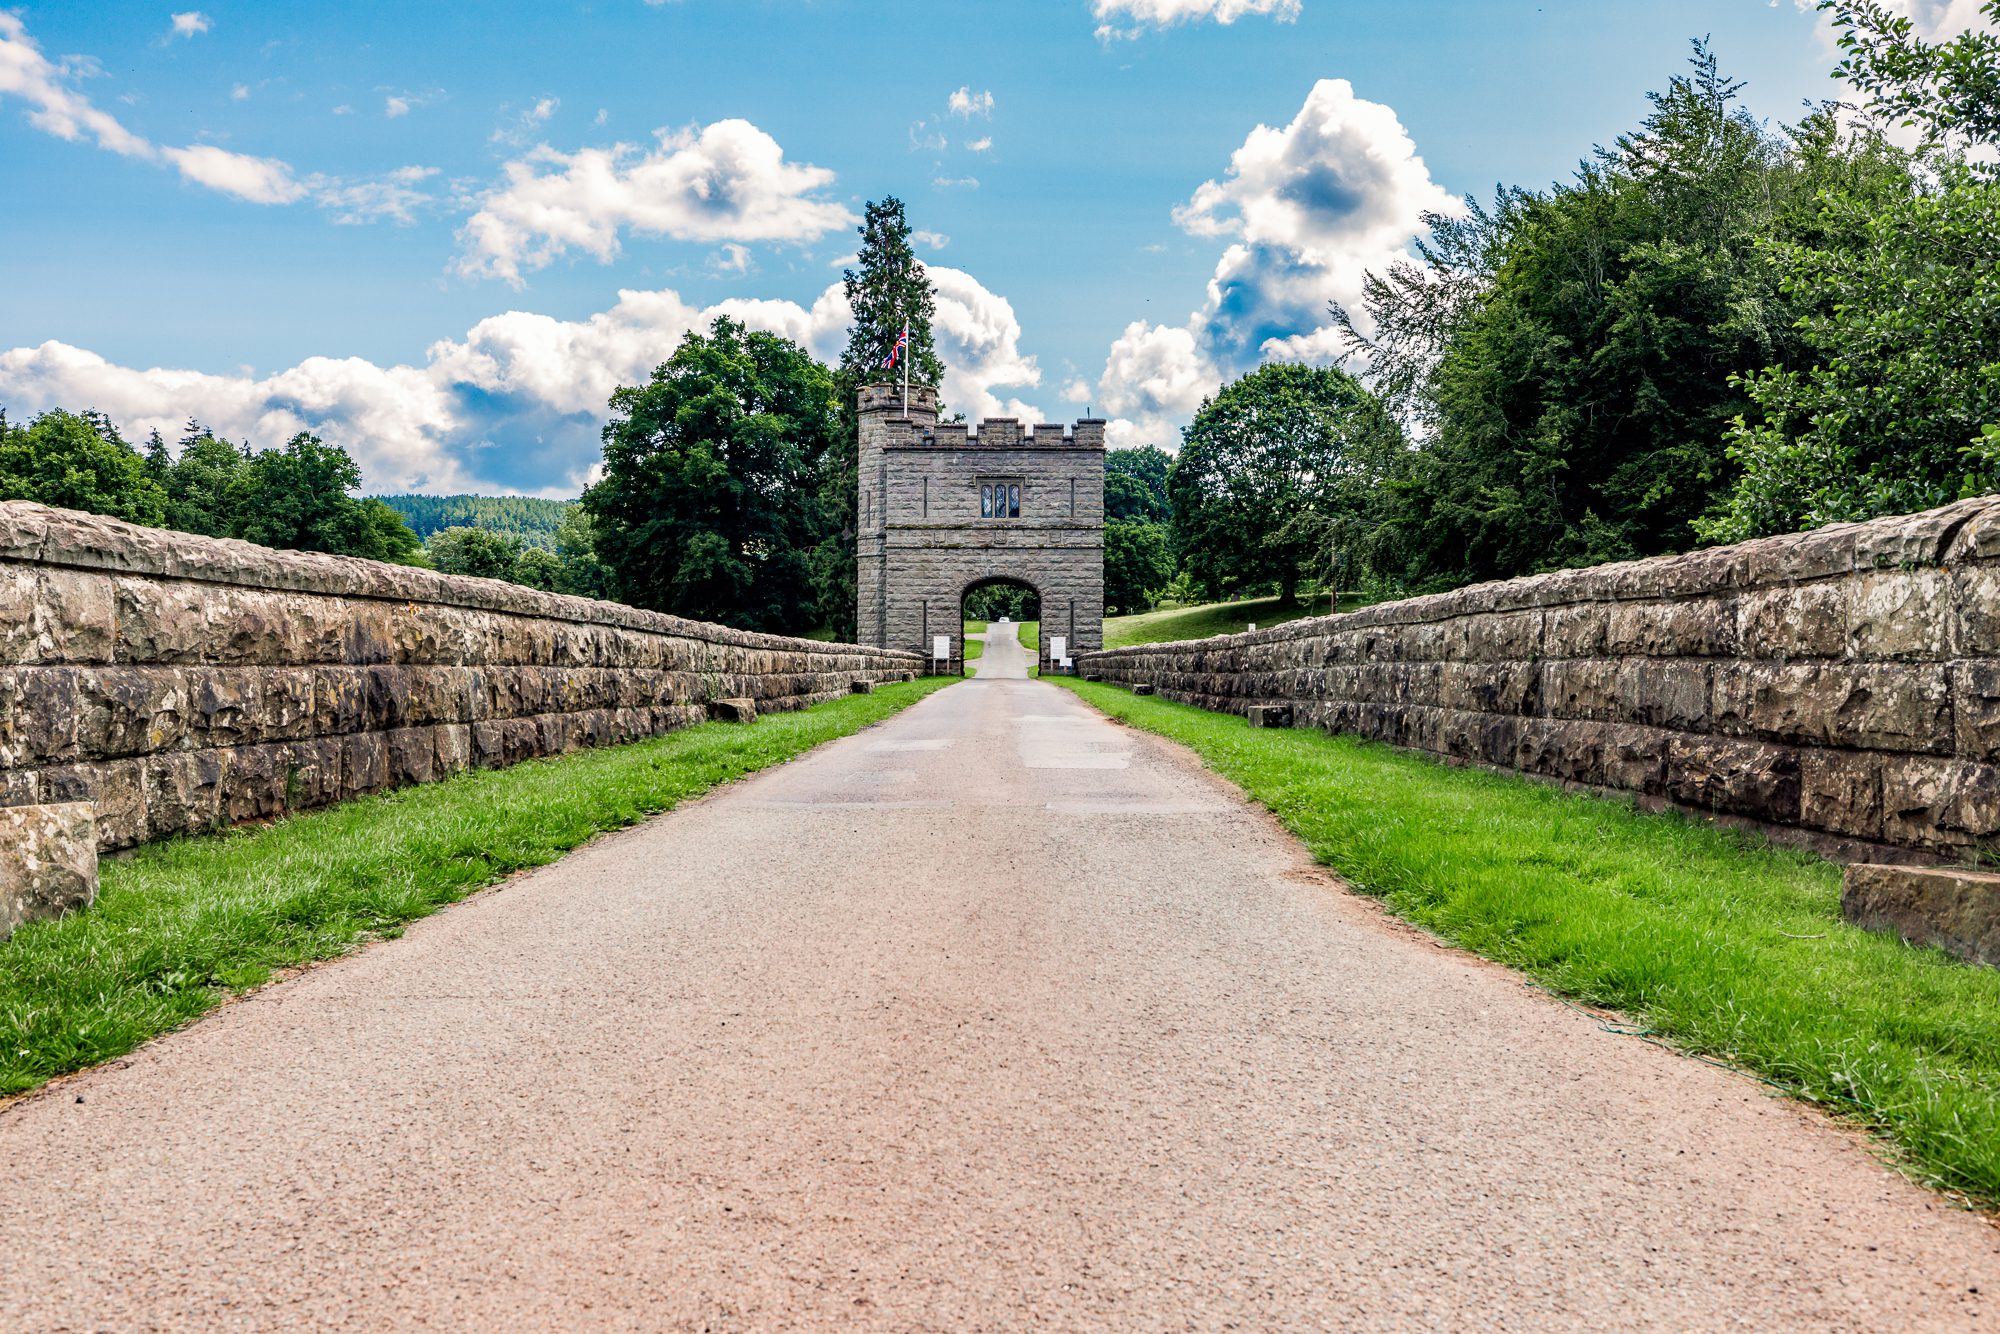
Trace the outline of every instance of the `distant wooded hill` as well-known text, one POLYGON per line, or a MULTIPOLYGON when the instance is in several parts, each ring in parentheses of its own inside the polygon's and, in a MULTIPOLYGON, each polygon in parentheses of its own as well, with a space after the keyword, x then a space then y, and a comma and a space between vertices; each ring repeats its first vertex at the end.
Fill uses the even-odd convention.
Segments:
POLYGON ((476 528, 517 539, 526 546, 555 550, 557 529, 574 502, 521 497, 495 497, 471 495, 432 496, 431 495, 384 495, 378 499, 399 513, 421 540, 428 541, 435 533, 451 527, 476 528))

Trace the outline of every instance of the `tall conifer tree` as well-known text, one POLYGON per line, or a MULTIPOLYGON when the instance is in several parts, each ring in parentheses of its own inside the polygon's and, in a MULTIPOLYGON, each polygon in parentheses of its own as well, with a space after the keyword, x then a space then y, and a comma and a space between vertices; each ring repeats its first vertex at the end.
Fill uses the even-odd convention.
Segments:
POLYGON ((932 327, 935 310, 932 284, 910 245, 911 229, 901 200, 890 197, 866 205, 857 265, 844 271, 845 289, 854 314, 849 339, 835 374, 841 417, 840 440, 827 462, 821 493, 822 540, 814 554, 814 579, 822 616, 841 640, 851 640, 856 632, 855 613, 856 512, 858 491, 858 420, 854 403, 860 386, 873 381, 901 381, 902 361, 893 369, 884 366, 907 320, 910 337, 908 352, 911 385, 939 386, 945 370, 936 352, 932 327))

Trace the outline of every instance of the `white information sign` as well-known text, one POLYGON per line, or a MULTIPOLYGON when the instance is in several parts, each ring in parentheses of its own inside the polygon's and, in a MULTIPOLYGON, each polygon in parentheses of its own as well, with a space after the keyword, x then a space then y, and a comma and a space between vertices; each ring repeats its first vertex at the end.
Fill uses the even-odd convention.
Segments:
POLYGON ((950 636, 940 635, 934 637, 934 644, 933 657, 937 660, 948 660, 950 656, 950 636))
POLYGON ((1059 661, 1065 658, 1067 651, 1066 636, 1057 635, 1050 638, 1049 643, 1049 655, 1052 660, 1059 661))

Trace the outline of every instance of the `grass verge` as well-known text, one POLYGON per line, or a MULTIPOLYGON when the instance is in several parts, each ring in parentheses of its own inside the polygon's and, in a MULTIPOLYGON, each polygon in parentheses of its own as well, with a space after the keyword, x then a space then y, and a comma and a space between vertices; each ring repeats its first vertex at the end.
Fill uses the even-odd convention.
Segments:
POLYGON ((984 641, 972 636, 985 634, 989 623, 982 621, 965 621, 962 627, 963 660, 968 664, 983 657, 984 641))
MULTIPOLYGON (((1182 607, 1167 607, 1144 613, 1107 618, 1104 622, 1104 640, 1107 650, 1159 642, 1177 641, 1244 632, 1252 623, 1262 628, 1328 614, 1328 600, 1322 596, 1289 608, 1280 608, 1277 597, 1182 607)), ((1348 592, 1341 597, 1341 610, 1350 612, 1368 604, 1368 600, 1348 592)))
POLYGON ((604 831, 628 826, 724 783, 880 721, 950 683, 942 677, 889 685, 800 712, 765 715, 752 725, 705 724, 650 740, 465 775, 290 818, 266 827, 153 845, 103 862, 100 895, 92 909, 24 927, 0 945, 0 1093, 19 1093, 58 1076, 123 1054, 286 968, 339 955, 371 939, 398 935, 402 926, 524 868, 546 864, 604 831))
POLYGON ((1633 1015, 1638 1034, 1747 1070, 1788 1093, 1852 1118, 1893 1142, 1915 1175, 1990 1208, 2000 1206, 2000 974, 1849 926, 1839 915, 1839 868, 1821 859, 1683 816, 1646 814, 1619 800, 1571 794, 1525 779, 1450 766, 1382 745, 1310 731, 1251 730, 1243 720, 1087 683, 1060 682, 1112 717, 1179 742, 1272 811, 1322 862, 1399 914, 1460 946, 1525 972, 1555 994, 1633 1015))

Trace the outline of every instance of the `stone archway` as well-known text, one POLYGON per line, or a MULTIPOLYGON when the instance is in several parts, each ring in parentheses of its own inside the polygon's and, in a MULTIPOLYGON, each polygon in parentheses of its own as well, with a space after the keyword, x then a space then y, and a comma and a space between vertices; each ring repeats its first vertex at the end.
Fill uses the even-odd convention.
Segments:
POLYGON ((995 635, 1003 617, 1012 628, 1008 639, 1020 642, 1027 651, 1026 667, 1037 668, 1045 665, 1045 638, 1040 634, 1041 592, 1031 581, 1010 575, 988 575, 972 581, 961 591, 959 657, 967 665, 966 674, 978 676, 969 647, 975 623, 983 627, 979 633, 995 635))

